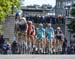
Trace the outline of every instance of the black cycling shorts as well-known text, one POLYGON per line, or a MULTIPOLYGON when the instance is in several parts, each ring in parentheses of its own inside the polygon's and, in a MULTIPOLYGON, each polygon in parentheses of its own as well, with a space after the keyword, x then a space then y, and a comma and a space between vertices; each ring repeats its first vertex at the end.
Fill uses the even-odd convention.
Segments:
POLYGON ((24 23, 23 25, 19 25, 18 30, 18 31, 23 32, 27 31, 26 30, 26 27, 24 23))
POLYGON ((56 39, 61 41, 62 40, 61 36, 56 36, 56 39))

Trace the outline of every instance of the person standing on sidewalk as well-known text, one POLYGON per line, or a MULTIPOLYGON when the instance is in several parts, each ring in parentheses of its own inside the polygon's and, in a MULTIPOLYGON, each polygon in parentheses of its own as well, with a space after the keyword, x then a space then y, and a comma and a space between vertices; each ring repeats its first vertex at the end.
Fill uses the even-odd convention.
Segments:
POLYGON ((0 54, 2 51, 2 47, 5 41, 2 34, 0 32, 0 54))

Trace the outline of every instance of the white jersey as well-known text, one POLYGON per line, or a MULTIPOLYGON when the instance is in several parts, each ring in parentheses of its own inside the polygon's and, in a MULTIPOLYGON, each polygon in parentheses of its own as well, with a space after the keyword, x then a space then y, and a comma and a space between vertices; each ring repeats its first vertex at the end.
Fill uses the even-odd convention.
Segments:
POLYGON ((25 24, 26 23, 26 19, 24 17, 20 20, 18 20, 17 19, 16 24, 21 25, 25 24))
POLYGON ((26 31, 26 19, 25 18, 21 18, 21 19, 16 21, 16 26, 17 24, 18 31, 26 31))

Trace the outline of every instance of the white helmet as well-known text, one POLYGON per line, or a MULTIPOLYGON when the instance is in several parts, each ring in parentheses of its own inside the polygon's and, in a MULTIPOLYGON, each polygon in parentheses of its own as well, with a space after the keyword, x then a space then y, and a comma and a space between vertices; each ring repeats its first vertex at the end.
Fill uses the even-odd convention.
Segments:
POLYGON ((48 26, 51 26, 51 23, 49 23, 48 26))
POLYGON ((39 26, 43 27, 43 24, 39 24, 39 26))
POLYGON ((60 30, 62 28, 58 27, 56 28, 60 30))
POLYGON ((29 24, 32 24, 32 21, 28 21, 29 24))

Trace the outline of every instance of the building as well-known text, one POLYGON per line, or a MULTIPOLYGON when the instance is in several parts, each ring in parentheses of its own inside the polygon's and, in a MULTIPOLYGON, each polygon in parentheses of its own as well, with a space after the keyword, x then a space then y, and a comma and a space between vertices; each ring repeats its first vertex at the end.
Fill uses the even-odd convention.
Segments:
POLYGON ((40 7, 47 9, 51 9, 52 7, 52 6, 48 4, 49 5, 46 4, 44 4, 40 7))
POLYGON ((70 16, 70 10, 72 6, 72 5, 75 1, 75 0, 56 0, 56 5, 55 12, 56 16, 62 15, 63 16, 70 16))
POLYGON ((43 16, 47 15, 51 13, 51 14, 55 14, 55 12, 52 7, 51 5, 41 5, 43 6, 35 5, 32 5, 28 6, 22 6, 22 8, 21 8, 23 11, 23 15, 26 16, 32 15, 33 16, 37 15, 38 16, 43 16))
POLYGON ((55 12, 56 17, 57 16, 61 15, 65 16, 63 15, 65 14, 63 4, 64 0, 56 0, 55 12))

